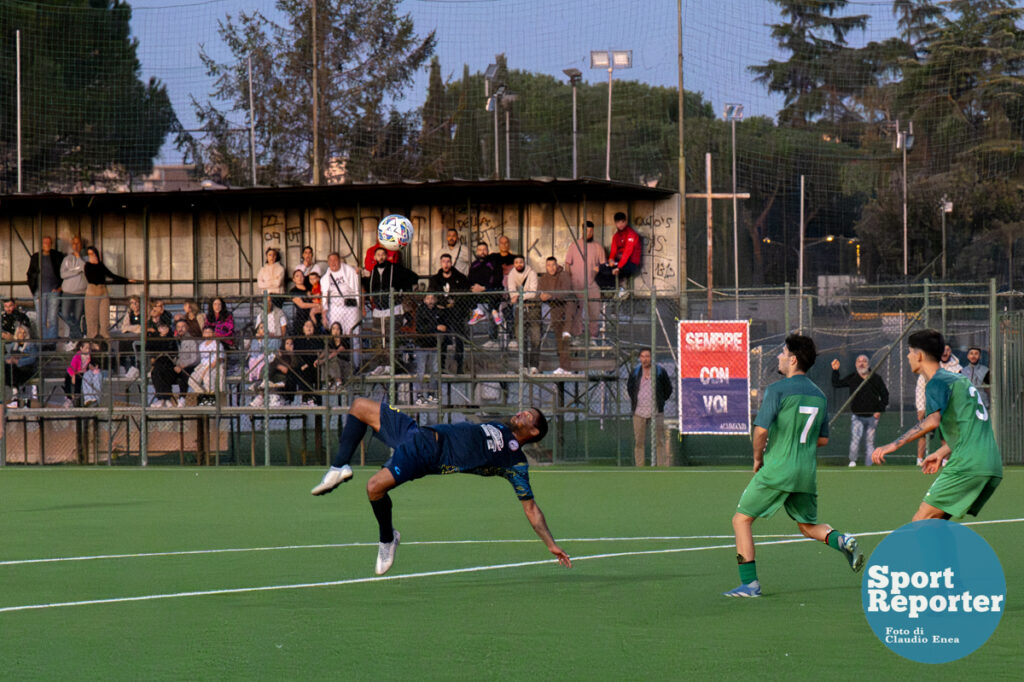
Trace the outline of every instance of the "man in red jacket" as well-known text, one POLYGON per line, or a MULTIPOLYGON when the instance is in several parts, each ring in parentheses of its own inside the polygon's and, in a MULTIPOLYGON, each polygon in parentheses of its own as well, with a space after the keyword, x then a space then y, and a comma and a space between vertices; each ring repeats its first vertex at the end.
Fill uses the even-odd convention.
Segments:
POLYGON ((613 236, 609 256, 609 264, 612 268, 612 274, 618 278, 620 298, 627 294, 624 285, 625 280, 631 278, 640 272, 642 249, 641 241, 637 232, 629 225, 625 213, 617 212, 614 216, 616 232, 613 236))

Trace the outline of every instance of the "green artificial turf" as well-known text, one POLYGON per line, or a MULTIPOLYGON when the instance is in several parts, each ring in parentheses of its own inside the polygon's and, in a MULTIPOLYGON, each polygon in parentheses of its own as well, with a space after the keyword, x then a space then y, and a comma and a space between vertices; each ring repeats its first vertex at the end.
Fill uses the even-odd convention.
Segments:
MULTIPOLYGON (((757 558, 764 599, 728 600, 719 595, 738 584, 729 520, 750 473, 736 469, 615 470, 574 467, 534 468, 533 488, 554 535, 576 561, 571 571, 557 566, 531 530, 508 483, 465 475, 426 478, 393 490, 394 521, 404 540, 388 580, 374 578, 376 527, 362 487, 372 468, 357 469, 356 479, 323 499, 308 495, 321 472, 310 468, 7 468, 0 470, 0 563, 0 608, 236 589, 254 590, 0 612, 0 656, 4 679, 661 679, 964 679, 1018 679, 1024 663, 1024 581, 1016 570, 1024 561, 1021 522, 972 526, 996 551, 1006 572, 1008 595, 1002 623, 985 646, 961 661, 932 667, 902 659, 877 641, 861 610, 860 575, 852 574, 842 556, 820 543, 760 544, 757 558), (118 556, 39 563, 9 563, 29 559, 118 556)), ((819 474, 820 519, 853 534, 886 531, 908 522, 930 480, 909 466, 822 468, 819 474)), ((1024 471, 1011 468, 980 520, 1024 518, 1024 471)), ((755 525, 755 534, 795 534, 795 526, 782 512, 755 525)), ((861 546, 869 553, 885 535, 862 535, 861 546)))

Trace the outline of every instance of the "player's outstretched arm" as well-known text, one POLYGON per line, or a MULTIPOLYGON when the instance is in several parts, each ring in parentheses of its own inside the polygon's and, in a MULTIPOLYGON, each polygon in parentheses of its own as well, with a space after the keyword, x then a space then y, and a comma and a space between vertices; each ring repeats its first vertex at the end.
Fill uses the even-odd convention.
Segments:
POLYGON ((951 448, 944 442, 940 448, 922 460, 922 472, 925 474, 934 474, 938 472, 941 467, 943 461, 947 459, 951 453, 951 448))
POLYGON ((921 438, 930 432, 938 428, 941 421, 941 414, 937 411, 928 415, 917 424, 897 439, 883 446, 876 448, 872 454, 872 461, 876 464, 884 464, 885 456, 893 452, 904 445, 914 440, 921 438))
POLYGON ((551 553, 557 557, 560 563, 567 568, 571 568, 572 564, 570 558, 555 542, 547 526, 545 517, 542 511, 532 498, 528 500, 522 500, 523 509, 531 525, 536 533, 545 544, 551 553))

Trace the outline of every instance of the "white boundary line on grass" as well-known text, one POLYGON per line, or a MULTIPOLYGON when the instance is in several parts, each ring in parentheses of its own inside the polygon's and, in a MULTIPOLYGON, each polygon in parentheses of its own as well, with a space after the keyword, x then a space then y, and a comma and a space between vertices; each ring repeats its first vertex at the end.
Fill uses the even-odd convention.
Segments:
MULTIPOLYGON (((450 575, 474 573, 511 568, 534 566, 556 563, 555 559, 541 560, 469 567, 398 575, 355 578, 333 581, 235 588, 146 595, 138 596, 0 607, 0 613, 16 612, 56 608, 149 601, 179 598, 317 588, 356 584, 403 580, 450 575)), ((702 551, 735 548, 732 543, 725 545, 720 545, 625 552, 607 553, 575 557, 573 561, 577 562, 590 560, 702 551)), ((761 546, 810 542, 809 538, 800 537, 759 543, 761 546)), ((987 525, 1022 522, 1024 518, 969 522, 962 525, 987 525)), ((888 535, 892 530, 860 532, 858 536, 888 535)))
MULTIPOLYGON (((35 564, 162 557, 298 550, 311 549, 334 549, 377 546, 375 542, 356 542, 352 543, 335 543, 239 548, 227 548, 116 554, 5 560, 0 561, 0 566, 15 566, 35 564)), ((734 535, 691 535, 689 536, 644 536, 622 537, 560 538, 559 542, 624 542, 732 539, 734 535)), ((528 544, 536 542, 536 538, 514 539, 462 540, 410 541, 403 544, 407 546, 498 544, 528 544)), ((985 525, 1022 522, 1024 518, 968 522, 961 525, 985 525)), ((802 538, 800 534, 756 534, 754 539, 775 538, 802 538)), ((892 531, 878 531, 859 535, 875 535, 892 531)))

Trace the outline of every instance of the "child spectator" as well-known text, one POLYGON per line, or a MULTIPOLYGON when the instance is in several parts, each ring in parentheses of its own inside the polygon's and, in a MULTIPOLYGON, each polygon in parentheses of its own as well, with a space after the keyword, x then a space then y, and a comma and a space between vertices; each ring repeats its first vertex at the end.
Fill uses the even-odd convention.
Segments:
POLYGON ((73 357, 67 369, 64 380, 64 390, 66 397, 64 403, 64 408, 75 407, 82 392, 83 376, 91 361, 91 345, 88 341, 82 340, 77 343, 77 351, 73 357))
POLYGON ((26 403, 36 397, 35 385, 31 386, 31 393, 25 392, 23 387, 36 373, 38 365, 38 349, 36 344, 29 341, 29 329, 21 324, 14 330, 14 340, 5 347, 4 373, 4 385, 12 387, 12 398, 6 407, 15 408, 19 406, 19 390, 26 403))
POLYGON ((155 395, 153 407, 166 407, 171 406, 173 397, 172 384, 168 377, 174 374, 174 359, 177 343, 171 335, 170 326, 167 322, 161 320, 157 323, 155 335, 147 337, 147 349, 151 362, 151 378, 155 395))
POLYGON ((190 390, 196 393, 209 394, 224 392, 224 361, 223 354, 219 340, 215 337, 213 327, 207 326, 203 329, 202 340, 198 347, 200 361, 191 374, 189 381, 190 390))
POLYGON ((334 322, 331 326, 329 336, 327 340, 327 347, 318 364, 321 365, 326 364, 326 373, 330 390, 336 390, 340 388, 346 376, 344 364, 349 364, 349 374, 351 374, 351 364, 349 359, 350 343, 343 335, 343 331, 340 322, 334 322))
POLYGON ((130 381, 136 380, 139 375, 135 350, 135 344, 141 333, 141 323, 140 300, 138 296, 130 296, 128 303, 128 309, 122 321, 120 329, 122 338, 118 343, 118 348, 120 359, 121 374, 130 381))
POLYGON ((309 311, 309 316, 313 321, 317 330, 323 329, 322 306, 322 291, 320 273, 314 269, 308 274, 309 284, 310 300, 314 305, 309 311))
POLYGON ((306 406, 316 406, 320 404, 318 367, 320 354, 324 348, 323 340, 315 335, 316 329, 312 320, 307 320, 302 329, 304 335, 294 340, 293 345, 296 361, 294 371, 289 372, 286 381, 286 391, 295 392, 302 391, 302 404, 306 406))
POLYGON ((86 408, 98 404, 102 391, 102 371, 100 367, 99 360, 96 354, 91 354, 88 367, 83 374, 82 383, 83 404, 86 408))

